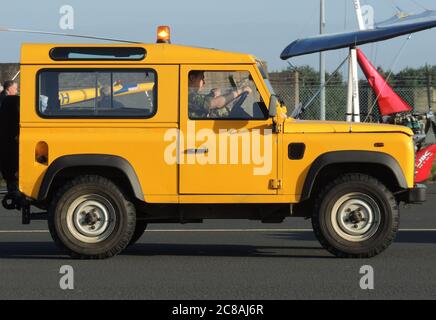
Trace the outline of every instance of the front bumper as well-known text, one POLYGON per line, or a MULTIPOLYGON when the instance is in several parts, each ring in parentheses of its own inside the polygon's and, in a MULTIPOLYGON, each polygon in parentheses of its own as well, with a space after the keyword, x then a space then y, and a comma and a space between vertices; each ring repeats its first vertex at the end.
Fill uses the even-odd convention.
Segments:
POLYGON ((401 193, 400 198, 400 200, 406 202, 404 203, 417 204, 422 203, 426 201, 426 196, 427 188, 425 185, 421 184, 417 184, 414 188, 408 189, 401 193))

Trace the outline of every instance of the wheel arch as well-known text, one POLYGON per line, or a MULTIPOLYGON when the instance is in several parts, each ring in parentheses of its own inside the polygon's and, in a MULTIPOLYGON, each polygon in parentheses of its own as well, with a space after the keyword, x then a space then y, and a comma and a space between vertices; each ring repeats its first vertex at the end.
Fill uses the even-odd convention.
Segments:
POLYGON ((38 192, 38 202, 42 202, 47 199, 52 188, 60 177, 76 176, 79 174, 100 174, 108 178, 116 177, 119 183, 122 183, 124 187, 128 187, 131 195, 143 202, 144 198, 142 189, 135 171, 131 164, 125 159, 118 156, 102 154, 80 154, 76 155, 69 155, 60 157, 53 161, 48 168, 45 174, 38 192))
POLYGON ((303 188, 300 201, 309 200, 312 194, 317 188, 321 180, 335 177, 339 174, 352 172, 368 174, 382 181, 392 192, 396 189, 407 189, 408 185, 402 170, 396 159, 386 153, 369 151, 338 151, 334 152, 329 152, 321 155, 315 160, 311 166, 304 182, 303 188))

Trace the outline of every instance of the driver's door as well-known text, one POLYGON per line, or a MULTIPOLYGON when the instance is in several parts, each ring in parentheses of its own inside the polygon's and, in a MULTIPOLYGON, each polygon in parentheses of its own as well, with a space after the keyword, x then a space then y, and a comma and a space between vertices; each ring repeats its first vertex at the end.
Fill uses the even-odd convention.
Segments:
POLYGON ((256 75, 254 65, 238 66, 236 71, 234 67, 194 65, 181 67, 180 81, 180 127, 181 131, 179 142, 179 188, 180 194, 251 195, 276 194, 277 190, 271 187, 272 180, 277 179, 277 135, 272 132, 272 120, 268 118, 268 114, 265 102, 269 97, 267 90, 256 75), (226 109, 208 113, 200 114, 192 112, 192 91, 189 74, 193 71, 204 71, 204 85, 196 94, 199 101, 210 101, 214 95, 225 95, 248 86, 252 92, 242 94, 226 105, 226 109))

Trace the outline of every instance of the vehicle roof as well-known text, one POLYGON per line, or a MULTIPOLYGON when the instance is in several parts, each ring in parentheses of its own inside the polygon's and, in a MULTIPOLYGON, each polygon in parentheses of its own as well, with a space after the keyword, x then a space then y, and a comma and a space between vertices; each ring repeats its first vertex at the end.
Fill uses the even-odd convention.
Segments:
POLYGON ((21 48, 21 64, 93 64, 154 64, 251 64, 256 63, 256 59, 253 55, 229 52, 219 50, 169 44, 59 44, 33 43, 31 44, 23 44, 21 48), (145 49, 147 53, 145 58, 140 61, 117 61, 99 60, 85 61, 56 61, 50 58, 49 53, 51 49, 57 47, 141 47, 145 49))

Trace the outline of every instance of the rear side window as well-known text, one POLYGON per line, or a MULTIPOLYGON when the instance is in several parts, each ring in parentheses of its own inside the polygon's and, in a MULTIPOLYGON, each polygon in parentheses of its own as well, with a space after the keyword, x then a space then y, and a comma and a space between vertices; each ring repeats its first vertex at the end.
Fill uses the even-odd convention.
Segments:
POLYGON ((152 70, 91 70, 50 70, 41 70, 38 75, 38 113, 44 117, 67 118, 145 118, 152 117, 156 112, 156 73, 152 70))
POLYGON ((144 48, 134 47, 59 47, 53 48, 50 52, 50 57, 54 60, 59 60, 63 61, 70 60, 116 60, 142 60, 146 57, 146 52, 144 48))

